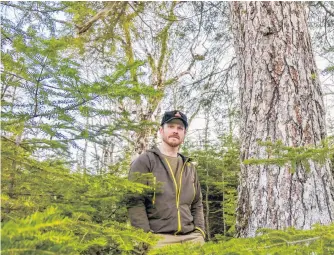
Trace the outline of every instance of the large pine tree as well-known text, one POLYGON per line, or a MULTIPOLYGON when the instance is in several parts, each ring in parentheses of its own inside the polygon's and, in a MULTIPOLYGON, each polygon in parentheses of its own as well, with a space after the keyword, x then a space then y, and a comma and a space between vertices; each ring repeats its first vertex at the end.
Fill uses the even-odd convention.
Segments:
MULTIPOLYGON (((319 146, 326 136, 325 123, 325 112, 320 83, 318 77, 307 24, 307 17, 305 6, 300 2, 232 2, 231 7, 231 19, 239 70, 241 110, 241 161, 248 160, 252 158, 267 159, 272 156, 258 141, 275 143, 281 141, 284 145, 293 147, 310 146, 319 146)), ((322 164, 309 160, 304 160, 304 164, 297 161, 295 165, 288 161, 280 166, 272 164, 242 165, 240 179, 237 224, 237 230, 240 236, 254 236, 258 228, 282 229, 291 226, 301 229, 309 229, 315 223, 328 224, 334 220, 334 183, 328 160, 322 164)))

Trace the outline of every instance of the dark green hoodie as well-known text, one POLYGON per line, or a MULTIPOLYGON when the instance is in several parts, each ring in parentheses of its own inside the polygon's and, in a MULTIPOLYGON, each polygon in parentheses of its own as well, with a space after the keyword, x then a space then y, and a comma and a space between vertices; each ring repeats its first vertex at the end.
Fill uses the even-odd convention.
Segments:
POLYGON ((139 173, 143 174, 148 173, 153 173, 153 181, 145 181, 145 185, 153 185, 153 191, 151 194, 134 197, 128 207, 129 216, 132 226, 140 228, 147 232, 151 231, 157 233, 185 234, 193 231, 197 229, 205 236, 205 232, 203 210, 201 189, 197 174, 193 164, 189 162, 191 160, 179 154, 182 158, 184 163, 180 175, 180 181, 176 179, 166 160, 157 147, 152 148, 132 162, 129 174, 129 180, 136 180, 139 173), (181 191, 177 194, 176 182, 181 191), (155 187, 161 187, 158 189, 155 187))

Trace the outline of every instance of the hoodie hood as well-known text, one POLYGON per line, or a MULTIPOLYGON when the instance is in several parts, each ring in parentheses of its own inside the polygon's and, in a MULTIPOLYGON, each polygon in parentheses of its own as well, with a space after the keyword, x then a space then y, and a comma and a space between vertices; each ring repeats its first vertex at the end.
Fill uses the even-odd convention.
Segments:
MULTIPOLYGON (((164 153, 163 155, 157 146, 154 146, 150 149, 146 151, 148 151, 154 153, 160 157, 162 160, 164 157, 164 153)), ((190 162, 193 160, 189 157, 187 157, 180 153, 176 153, 183 159, 183 162, 187 161, 190 162)))

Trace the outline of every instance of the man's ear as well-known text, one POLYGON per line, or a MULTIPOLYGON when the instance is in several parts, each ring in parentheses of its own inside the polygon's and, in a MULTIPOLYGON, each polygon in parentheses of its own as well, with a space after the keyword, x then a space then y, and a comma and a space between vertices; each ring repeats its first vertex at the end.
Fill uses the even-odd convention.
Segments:
POLYGON ((159 130, 160 135, 163 131, 163 126, 160 126, 159 129, 159 130))

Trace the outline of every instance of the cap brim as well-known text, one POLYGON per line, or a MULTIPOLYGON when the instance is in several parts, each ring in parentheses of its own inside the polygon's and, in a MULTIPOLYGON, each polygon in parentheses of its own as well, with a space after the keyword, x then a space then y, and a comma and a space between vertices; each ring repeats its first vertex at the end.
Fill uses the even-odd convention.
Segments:
POLYGON ((177 119, 181 120, 186 128, 187 128, 188 125, 182 118, 178 117, 173 117, 169 119, 162 124, 168 123, 173 120, 176 119, 177 119))

